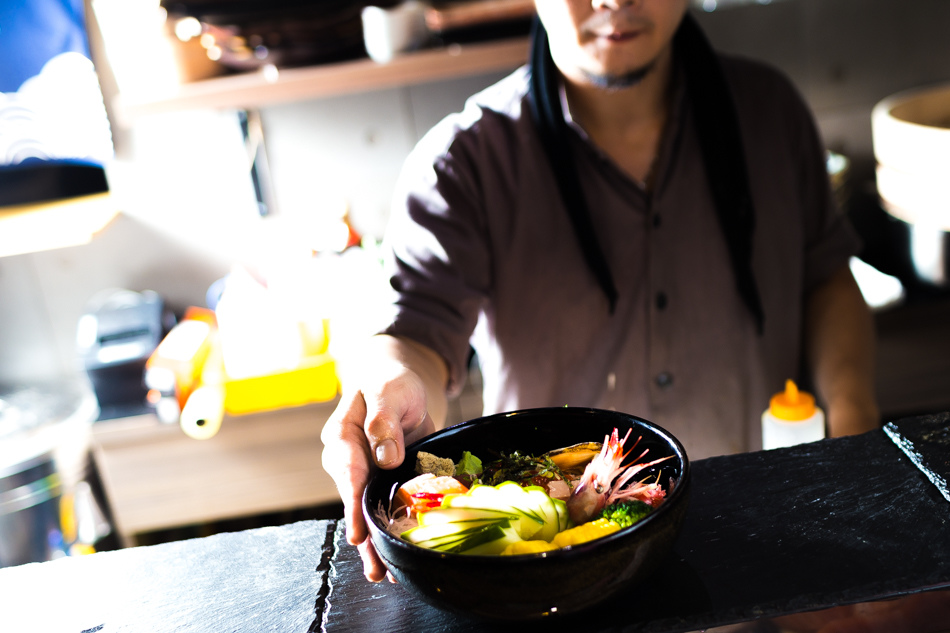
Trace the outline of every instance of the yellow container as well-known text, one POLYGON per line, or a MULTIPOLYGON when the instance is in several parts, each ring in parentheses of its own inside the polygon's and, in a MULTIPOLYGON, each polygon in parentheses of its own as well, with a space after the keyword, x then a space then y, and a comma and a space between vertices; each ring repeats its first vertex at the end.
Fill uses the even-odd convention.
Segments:
POLYGON ((335 363, 331 355, 325 353, 304 357, 300 366, 292 370, 265 375, 238 379, 225 378, 225 389, 224 408, 227 413, 233 415, 245 414, 332 400, 337 395, 339 387, 335 363))

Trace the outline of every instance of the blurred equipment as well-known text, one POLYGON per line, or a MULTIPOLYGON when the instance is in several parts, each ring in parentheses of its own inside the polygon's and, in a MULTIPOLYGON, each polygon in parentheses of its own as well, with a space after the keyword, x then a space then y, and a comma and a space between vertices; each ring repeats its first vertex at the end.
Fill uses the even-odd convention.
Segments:
POLYGON ((178 422, 185 434, 195 439, 208 439, 217 434, 226 415, 240 415, 333 400, 339 388, 335 362, 329 351, 328 319, 312 310, 306 309, 285 293, 262 284, 243 268, 237 267, 217 285, 223 288, 213 310, 191 307, 160 343, 145 364, 145 382, 159 418, 166 423, 178 422))
POLYGON ((119 208, 109 192, 85 196, 81 196, 49 202, 5 207, 0 207, 0 257, 43 251, 87 244, 119 214, 119 208))
POLYGON ((109 410, 132 406, 145 407, 147 391, 144 381, 144 371, 147 360, 174 323, 174 316, 166 307, 160 296, 153 291, 137 292, 119 289, 103 291, 91 299, 86 312, 79 320, 77 327, 77 351, 94 389, 103 418, 114 417, 109 410))
POLYGON ((432 34, 447 42, 457 42, 519 36, 528 34, 531 21, 535 13, 534 0, 449 0, 432 2, 425 15, 425 23, 432 34))
POLYGON ((194 390, 189 396, 181 414, 180 425, 185 434, 194 439, 204 440, 213 437, 220 429, 223 420, 225 408, 225 390, 223 386, 219 385, 203 385, 194 390))
POLYGON ((85 385, 63 383, 0 388, 0 567, 46 561, 65 556, 89 553, 95 550, 95 543, 112 531, 90 485, 91 463, 89 458, 90 428, 98 413, 95 398, 85 385))
POLYGON ((877 162, 877 188, 885 208, 892 216, 909 225, 911 259, 917 276, 923 282, 939 288, 950 288, 950 180, 946 177, 950 170, 950 84, 907 91, 887 98, 876 105, 872 113, 872 128, 874 151, 877 162))
POLYGON ((110 198, 105 168, 113 156, 112 136, 95 67, 90 58, 82 1, 34 0, 30 2, 5 2, 0 9, 0 60, 0 180, 0 257, 85 244, 117 215, 118 209, 110 198))
POLYGON ((213 310, 189 306, 181 320, 173 327, 146 361, 144 382, 148 390, 148 400, 155 408, 157 417, 164 423, 176 423, 191 394, 198 386, 204 365, 212 347, 217 325, 213 310))
POLYGON ((210 59, 232 70, 242 71, 253 70, 266 66, 289 67, 346 60, 365 56, 360 13, 366 3, 349 0, 324 0, 315 2, 304 0, 250 0, 235 2, 228 0, 162 0, 161 5, 167 12, 170 20, 193 26, 196 20, 200 27, 173 29, 184 42, 186 38, 197 37, 210 59))

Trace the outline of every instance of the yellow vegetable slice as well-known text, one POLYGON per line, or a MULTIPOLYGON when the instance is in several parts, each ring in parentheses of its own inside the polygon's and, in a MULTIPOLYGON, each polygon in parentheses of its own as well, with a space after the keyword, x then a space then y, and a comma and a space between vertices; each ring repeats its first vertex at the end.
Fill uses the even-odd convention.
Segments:
POLYGON ((552 544, 558 548, 572 546, 606 536, 621 529, 618 523, 602 518, 560 532, 553 537, 552 544))
POLYGON ((543 540, 532 540, 530 541, 518 541, 510 544, 501 552, 501 556, 527 554, 531 554, 554 550, 559 548, 543 540))

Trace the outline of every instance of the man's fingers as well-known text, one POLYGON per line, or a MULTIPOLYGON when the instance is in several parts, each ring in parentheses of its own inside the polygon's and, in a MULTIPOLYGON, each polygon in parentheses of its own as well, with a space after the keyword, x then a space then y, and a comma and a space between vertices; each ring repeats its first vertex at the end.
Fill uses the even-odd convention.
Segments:
POLYGON ((362 511, 362 496, 374 467, 395 468, 404 461, 406 443, 434 431, 434 424, 426 412, 426 392, 422 379, 399 365, 378 365, 358 390, 344 393, 337 408, 328 420, 321 434, 324 445, 322 464, 335 482, 343 502, 347 541, 359 549, 366 577, 373 581, 380 581, 388 574, 368 537, 368 530, 362 511))
POLYGON ((334 480, 344 506, 344 518, 348 543, 355 545, 365 540, 367 536, 367 530, 361 510, 361 497, 369 476, 369 454, 367 442, 363 432, 363 423, 366 413, 365 403, 360 395, 340 401, 343 408, 339 407, 328 420, 321 434, 321 438, 324 445, 322 460, 323 467, 334 480))
POLYGON ((401 464, 404 458, 405 441, 401 424, 402 412, 398 409, 387 407, 383 402, 368 398, 364 432, 368 442, 370 455, 378 467, 386 469, 394 468, 401 464))
POLYGON ((363 562, 364 574, 367 579, 373 582, 378 582, 387 576, 388 571, 376 553, 375 549, 370 539, 367 539, 360 543, 357 547, 363 562))

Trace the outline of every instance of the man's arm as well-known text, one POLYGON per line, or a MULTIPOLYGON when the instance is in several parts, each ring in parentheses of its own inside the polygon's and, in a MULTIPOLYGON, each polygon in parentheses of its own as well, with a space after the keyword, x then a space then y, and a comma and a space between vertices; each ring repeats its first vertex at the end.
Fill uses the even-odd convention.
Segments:
POLYGON ((380 581, 387 571, 373 549, 361 508, 361 497, 375 467, 393 469, 403 462, 406 445, 431 433, 444 425, 447 411, 446 387, 448 371, 443 359, 428 347, 403 338, 381 335, 372 338, 365 347, 351 354, 341 368, 342 393, 339 404, 324 426, 321 437, 323 443, 322 464, 335 481, 344 507, 347 542, 358 547, 368 580, 380 581))
POLYGON ((805 308, 805 336, 806 354, 815 382, 818 393, 826 405, 829 434, 833 437, 861 433, 878 427, 880 422, 874 391, 874 372, 875 338, 871 313, 850 271, 846 264, 807 296, 805 308))

